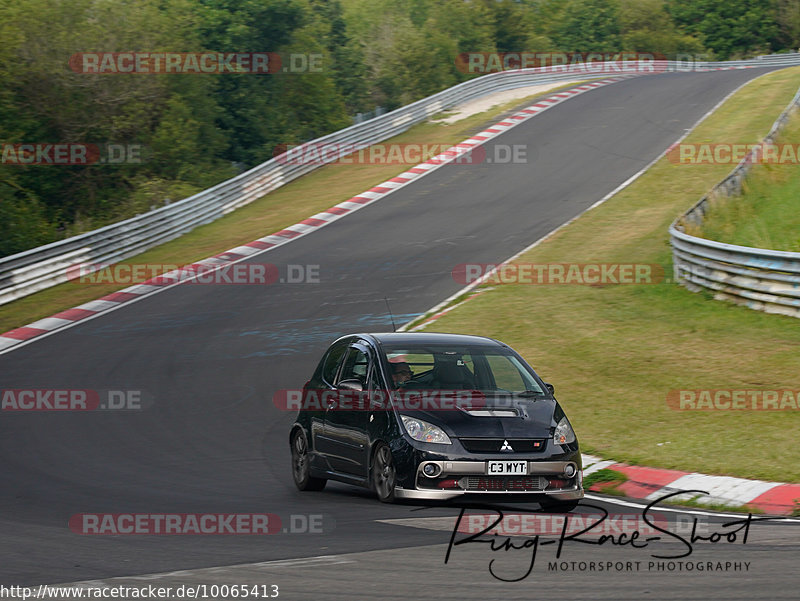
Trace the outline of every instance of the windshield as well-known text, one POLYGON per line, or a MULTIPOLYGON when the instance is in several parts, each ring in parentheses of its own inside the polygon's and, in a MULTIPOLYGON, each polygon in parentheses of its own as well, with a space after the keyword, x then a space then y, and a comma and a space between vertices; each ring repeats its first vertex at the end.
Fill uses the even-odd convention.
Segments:
POLYGON ((497 394, 546 394, 534 376, 516 356, 502 350, 489 347, 463 347, 430 345, 422 347, 384 347, 395 387, 406 389, 471 390, 497 394))

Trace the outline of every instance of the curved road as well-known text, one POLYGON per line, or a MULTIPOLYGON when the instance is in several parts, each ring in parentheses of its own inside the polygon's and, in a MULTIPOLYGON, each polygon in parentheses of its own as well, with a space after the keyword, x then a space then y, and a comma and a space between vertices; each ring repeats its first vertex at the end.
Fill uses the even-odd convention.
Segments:
MULTIPOLYGON (((150 403, 143 411, 72 413, 0 413, 0 583, 7 585, 68 582, 357 552, 340 560, 313 560, 290 568, 278 563, 228 574, 227 583, 273 581, 283 586, 285 598, 405 598, 425 591, 435 598, 492 598, 531 598, 530 587, 542 588, 539 595, 595 598, 672 598, 665 587, 686 590, 679 574, 555 574, 515 587, 495 581, 486 573, 486 552, 477 549, 479 567, 441 563, 446 530, 379 521, 455 515, 453 507, 430 508, 420 514, 411 506, 383 506, 365 492, 334 484, 320 494, 300 494, 292 486, 286 437, 291 415, 277 410, 270 401, 275 390, 301 386, 330 340, 346 332, 391 329, 383 298, 389 296, 398 324, 425 311, 462 287, 449 275, 456 264, 500 262, 587 208, 659 155, 727 93, 766 70, 752 69, 701 73, 675 73, 629 79, 575 97, 510 130, 487 145, 528 145, 527 164, 447 165, 350 216, 249 261, 276 264, 283 275, 287 265, 319 265, 319 283, 260 286, 179 286, 0 356, 0 388, 143 389, 150 403), (323 514, 324 534, 279 534, 272 536, 81 536, 68 530, 69 517, 81 512, 215 512, 276 513, 287 523, 291 514, 323 514), (425 588, 412 589, 423 573, 425 588)), ((695 586, 711 599, 718 584, 736 582, 743 599, 787 589, 794 573, 788 563, 797 553, 797 530, 791 526, 762 526, 746 549, 729 545, 713 552, 714 557, 751 559, 766 576, 698 574, 695 586)), ((582 549, 575 554, 587 557, 595 551, 582 549)), ((214 572, 196 572, 208 580, 214 572)))

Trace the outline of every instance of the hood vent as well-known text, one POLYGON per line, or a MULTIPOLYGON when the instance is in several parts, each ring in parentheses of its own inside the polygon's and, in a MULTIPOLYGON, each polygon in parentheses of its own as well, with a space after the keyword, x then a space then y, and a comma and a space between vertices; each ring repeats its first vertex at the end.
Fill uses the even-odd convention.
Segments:
POLYGON ((516 408, 487 408, 462 408, 462 411, 474 417, 518 417, 520 414, 516 408))

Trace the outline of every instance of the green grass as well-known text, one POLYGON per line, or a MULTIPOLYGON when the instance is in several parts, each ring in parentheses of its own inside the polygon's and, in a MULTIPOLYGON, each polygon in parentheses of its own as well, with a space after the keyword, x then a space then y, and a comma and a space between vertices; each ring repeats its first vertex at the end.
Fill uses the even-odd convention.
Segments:
MULTIPOLYGON (((800 321, 716 301, 667 281, 658 284, 589 286, 504 284, 468 301, 425 328, 431 331, 470 333, 491 336, 510 344, 529 360, 546 381, 553 383, 578 435, 583 451, 617 461, 690 471, 792 482, 800 482, 799 411, 676 411, 665 400, 671 390, 706 388, 747 389, 797 389, 800 370, 800 321)), ((730 171, 730 165, 677 165, 663 158, 633 184, 520 257, 518 263, 611 262, 661 264, 669 277, 672 272, 668 225, 730 171)), ((800 86, 800 67, 773 72, 750 83, 693 131, 686 142, 696 143, 720 140, 759 141, 800 86)))
MULTIPOLYGON (((126 260, 123 264, 182 265, 194 262, 283 229, 362 192, 375 185, 407 170, 414 165, 395 165, 341 164, 326 166, 290 183, 217 221, 197 228, 184 236, 126 260)), ((69 282, 0 306, 0 332, 4 332, 124 288, 131 284, 84 284, 69 282)), ((400 135, 383 142, 383 144, 456 144, 472 136, 511 111, 530 105, 534 99, 578 84, 574 82, 544 92, 498 105, 484 112, 467 117, 451 125, 431 121, 417 125, 400 135)))
POLYGON ((697 508, 711 511, 740 513, 749 514, 765 514, 765 511, 758 507, 747 505, 730 505, 723 503, 705 503, 699 500, 703 498, 702 496, 697 496, 690 499, 676 501, 671 499, 663 502, 663 504, 672 506, 697 508))
POLYGON ((624 473, 610 469, 602 469, 585 477, 583 481, 584 490, 588 490, 593 486, 597 485, 592 491, 603 494, 617 496, 626 496, 624 492, 618 487, 629 479, 624 473))
MULTIPOLYGON (((755 165, 745 183, 742 195, 728 198, 723 197, 713 200, 702 227, 686 230, 694 235, 714 240, 739 245, 787 251, 800 252, 800 170, 797 163, 789 164, 767 164, 755 165)), ((800 140, 800 118, 795 114, 781 135, 778 143, 796 145, 800 140)))
POLYGON ((605 468, 607 469, 601 469, 586 476, 584 478, 583 482, 584 488, 589 488, 593 485, 598 484, 613 483, 620 484, 627 481, 628 477, 624 473, 614 470, 605 468))

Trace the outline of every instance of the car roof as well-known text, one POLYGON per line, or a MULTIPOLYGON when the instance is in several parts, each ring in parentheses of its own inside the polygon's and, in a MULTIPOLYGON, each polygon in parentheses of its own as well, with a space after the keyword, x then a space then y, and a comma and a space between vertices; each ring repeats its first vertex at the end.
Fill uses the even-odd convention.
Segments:
POLYGON ((479 346, 505 347, 508 346, 496 340, 487 337, 470 335, 445 333, 419 332, 383 332, 381 333, 368 333, 354 334, 363 338, 372 339, 380 344, 400 345, 409 344, 449 344, 479 346))

